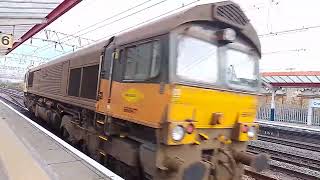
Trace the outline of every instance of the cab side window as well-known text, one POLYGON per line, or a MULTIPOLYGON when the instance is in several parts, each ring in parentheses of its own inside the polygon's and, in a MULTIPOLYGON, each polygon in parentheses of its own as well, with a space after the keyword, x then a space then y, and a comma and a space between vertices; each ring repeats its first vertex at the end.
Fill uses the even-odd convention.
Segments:
POLYGON ((156 77, 159 73, 160 67, 160 42, 158 41, 151 41, 153 42, 149 42, 129 47, 125 49, 125 61, 126 63, 124 79, 127 80, 135 80, 140 81, 145 80, 156 77))

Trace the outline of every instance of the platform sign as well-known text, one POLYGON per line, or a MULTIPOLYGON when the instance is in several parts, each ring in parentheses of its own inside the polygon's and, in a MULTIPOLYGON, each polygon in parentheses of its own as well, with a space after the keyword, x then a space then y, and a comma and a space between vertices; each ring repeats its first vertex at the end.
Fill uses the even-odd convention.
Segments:
POLYGON ((13 44, 13 37, 12 35, 0 33, 0 48, 12 48, 13 44))
POLYGON ((320 99, 311 99, 310 102, 310 106, 314 108, 320 108, 320 99))

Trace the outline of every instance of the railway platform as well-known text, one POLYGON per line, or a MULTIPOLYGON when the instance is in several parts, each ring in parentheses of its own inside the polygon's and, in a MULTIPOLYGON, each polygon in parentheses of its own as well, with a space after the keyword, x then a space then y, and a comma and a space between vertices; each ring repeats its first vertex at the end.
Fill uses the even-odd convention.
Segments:
POLYGON ((294 130, 310 132, 316 132, 320 133, 320 126, 311 126, 306 124, 302 124, 287 122, 276 121, 258 120, 257 122, 262 126, 266 126, 276 128, 292 130, 294 129, 294 130))
POLYGON ((121 178, 81 152, 71 146, 56 136, 37 124, 2 101, 0 101, 0 174, 1 180, 70 180, 74 179, 79 180, 109 180, 113 179, 117 180, 121 178))

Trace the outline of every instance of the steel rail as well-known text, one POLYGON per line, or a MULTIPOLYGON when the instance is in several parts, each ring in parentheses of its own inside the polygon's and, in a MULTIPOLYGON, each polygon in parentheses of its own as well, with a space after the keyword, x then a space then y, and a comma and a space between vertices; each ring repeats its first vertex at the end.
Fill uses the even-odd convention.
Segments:
POLYGON ((12 94, 7 92, 4 92, 4 91, 0 89, 0 93, 4 94, 6 96, 4 96, 0 94, 0 98, 5 100, 5 101, 14 105, 23 110, 27 110, 25 106, 23 105, 25 104, 23 104, 16 99, 18 99, 22 100, 23 97, 12 94))
POLYGON ((320 152, 320 145, 311 143, 309 143, 298 141, 288 139, 278 138, 280 137, 275 137, 264 135, 258 135, 258 140, 260 140, 266 142, 270 142, 274 143, 288 146, 293 147, 299 148, 312 151, 319 152, 320 152))
POLYGON ((246 175, 255 179, 260 180, 277 180, 277 179, 272 177, 265 174, 260 173, 249 169, 247 168, 246 167, 244 171, 245 175, 246 175))
POLYGON ((268 154, 271 155, 271 159, 276 160, 282 162, 288 163, 294 165, 307 168, 311 170, 319 171, 320 173, 320 160, 315 159, 307 157, 294 154, 293 154, 289 152, 278 151, 270 149, 264 148, 265 147, 251 146, 250 144, 248 151, 248 152, 255 153, 255 154, 263 152, 268 154))
POLYGON ((287 168, 283 166, 270 165, 270 170, 283 173, 289 175, 291 177, 299 178, 305 180, 317 180, 320 178, 316 176, 315 176, 305 173, 298 171, 292 170, 294 169, 287 168))

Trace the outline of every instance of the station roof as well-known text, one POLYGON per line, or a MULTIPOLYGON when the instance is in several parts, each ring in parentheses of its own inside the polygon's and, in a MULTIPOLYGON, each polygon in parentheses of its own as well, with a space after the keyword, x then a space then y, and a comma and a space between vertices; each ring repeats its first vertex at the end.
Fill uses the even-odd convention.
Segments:
POLYGON ((292 72, 264 72, 261 77, 263 82, 267 83, 274 87, 320 87, 320 71, 296 71, 292 72))
POLYGON ((0 0, 0 32, 4 34, 8 34, 13 36, 13 44, 12 48, 0 48, 0 55, 4 55, 7 54, 41 30, 47 26, 55 20, 73 7, 82 0, 0 0))

